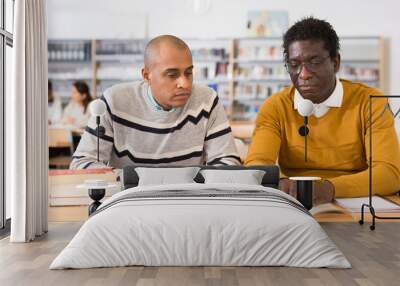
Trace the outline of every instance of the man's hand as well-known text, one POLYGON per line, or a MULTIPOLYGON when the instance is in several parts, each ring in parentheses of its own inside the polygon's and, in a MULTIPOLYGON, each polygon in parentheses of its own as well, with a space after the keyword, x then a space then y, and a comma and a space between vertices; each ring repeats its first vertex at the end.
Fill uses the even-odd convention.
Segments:
POLYGON ((279 189, 284 192, 296 198, 297 198, 297 186, 296 181, 291 180, 287 179, 280 179, 279 184, 279 189))
POLYGON ((315 205, 326 203, 330 203, 334 201, 335 195, 335 190, 334 186, 330 181, 326 180, 320 180, 322 181, 318 181, 314 182, 313 203, 315 205))
MULTIPOLYGON (((330 181, 326 180, 317 181, 313 182, 313 205, 315 206, 320 204, 332 202, 335 197, 335 190, 333 185, 330 181)), ((279 183, 279 189, 284 192, 296 198, 297 198, 297 186, 296 181, 291 180, 287 179, 281 179, 279 183)))

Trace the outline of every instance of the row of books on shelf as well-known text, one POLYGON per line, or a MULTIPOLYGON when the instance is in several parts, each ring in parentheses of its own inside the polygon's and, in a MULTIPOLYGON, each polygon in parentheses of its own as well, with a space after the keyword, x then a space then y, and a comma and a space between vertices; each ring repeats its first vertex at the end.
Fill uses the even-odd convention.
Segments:
POLYGON ((72 80, 84 80, 91 79, 92 75, 92 69, 89 67, 83 67, 79 68, 65 69, 59 70, 49 69, 49 79, 52 80, 67 80, 65 81, 72 80))
MULTIPOLYGON (((70 40, 72 41, 52 41, 48 43, 48 57, 49 61, 91 61, 91 41, 70 40)), ((96 40, 96 56, 104 56, 139 55, 142 60, 146 44, 145 40, 120 40, 116 41, 102 40, 96 40)), ((200 61, 227 61, 229 57, 229 54, 226 48, 197 48, 191 50, 194 59, 200 61)))
POLYGON ((285 87, 285 84, 252 84, 240 84, 235 87, 235 96, 233 102, 233 106, 229 95, 229 84, 209 84, 208 86, 214 89, 218 94, 219 98, 227 110, 232 106, 232 113, 229 120, 239 121, 243 121, 254 120, 261 106, 265 100, 269 96, 285 87))
POLYGON ((99 62, 112 62, 122 64, 129 64, 134 63, 140 65, 144 64, 143 63, 143 54, 97 54, 96 57, 96 61, 99 62))
POLYGON ((146 43, 144 40, 120 40, 116 41, 104 40, 98 40, 96 43, 96 54, 101 55, 122 55, 139 54, 143 55, 145 49, 146 43))
POLYGON ((230 117, 230 120, 235 121, 254 121, 260 108, 263 102, 264 101, 259 101, 255 100, 257 101, 245 101, 247 102, 239 101, 234 101, 233 106, 232 113, 230 117))
MULTIPOLYGON (((130 79, 134 78, 141 77, 141 71, 143 64, 141 63, 118 65, 103 65, 97 68, 97 77, 100 79, 108 78, 112 79, 117 78, 126 79, 130 79)), ((215 62, 217 63, 210 62, 208 63, 204 62, 199 63, 195 63, 194 66, 193 72, 195 80, 199 80, 226 79, 228 76, 228 63, 224 62, 215 62)))
MULTIPOLYGON (((114 55, 137 54, 144 54, 144 51, 147 44, 145 40, 120 40, 116 41, 102 40, 98 40, 96 43, 96 54, 107 55, 114 55)), ((193 57, 195 58, 207 60, 208 59, 214 60, 217 59, 228 59, 229 54, 226 48, 192 48, 191 51, 193 57)))
POLYGON ((216 91, 220 99, 223 99, 229 101, 229 85, 227 84, 209 83, 208 86, 216 91))
POLYGON ((343 65, 340 70, 338 76, 344 78, 351 80, 364 81, 378 81, 379 79, 379 69, 374 67, 358 66, 351 66, 343 65))
POLYGON ((276 61, 283 60, 282 53, 282 49, 280 45, 264 45, 266 46, 259 45, 255 46, 251 45, 253 46, 240 46, 238 50, 238 54, 237 56, 238 60, 272 60, 276 61))
MULTIPOLYGON (((237 50, 237 61, 283 61, 283 49, 281 43, 264 43, 259 42, 255 43, 251 41, 246 43, 239 43, 237 50)), ((353 44, 347 44, 345 40, 341 50, 343 60, 361 61, 379 61, 379 48, 378 44, 374 41, 370 43, 366 42, 353 44)))
POLYGON ((258 79, 262 78, 269 79, 267 78, 280 79, 289 79, 289 77, 285 68, 283 65, 239 65, 237 69, 236 70, 236 76, 239 78, 254 78, 258 79))
POLYGON ((64 42, 60 41, 55 43, 48 43, 48 58, 49 62, 56 61, 70 62, 85 61, 91 61, 91 46, 90 42, 82 41, 72 41, 64 42))
MULTIPOLYGON (((252 78, 255 79, 285 79, 289 80, 289 76, 284 66, 275 64, 269 65, 252 64, 250 65, 238 65, 236 72, 236 77, 240 79, 252 78)), ((338 76, 352 80, 361 80, 372 81, 379 80, 379 69, 376 67, 361 65, 358 66, 342 65, 338 76)))
POLYGON ((191 49, 191 52, 194 59, 207 61, 208 60, 226 60, 229 58, 229 54, 225 48, 200 48, 196 49, 191 49))
POLYGON ((110 80, 131 81, 136 80, 141 78, 141 66, 135 65, 114 66, 110 65, 112 66, 104 66, 98 69, 97 72, 97 79, 100 80, 110 80))
POLYGON ((206 80, 220 78, 228 78, 228 63, 226 62, 222 62, 196 63, 195 61, 194 65, 193 74, 194 72, 194 77, 199 80, 206 80))
POLYGON ((286 86, 287 86, 287 84, 281 83, 276 84, 272 83, 273 84, 251 83, 247 83, 245 84, 238 84, 235 88, 235 100, 241 101, 252 100, 264 100, 271 95, 279 91, 286 86))

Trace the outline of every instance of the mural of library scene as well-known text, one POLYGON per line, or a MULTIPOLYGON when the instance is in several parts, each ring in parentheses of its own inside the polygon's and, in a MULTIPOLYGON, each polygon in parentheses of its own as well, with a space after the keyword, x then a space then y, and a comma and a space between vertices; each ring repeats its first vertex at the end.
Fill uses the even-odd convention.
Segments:
MULTIPOLYGON (((48 39, 49 91, 49 132, 50 168, 68 168, 71 158, 90 115, 87 107, 90 101, 102 95, 105 90, 117 83, 137 80, 141 80, 141 72, 147 39, 118 39, 56 40, 48 39)), ((250 140, 258 110, 266 98, 290 84, 290 79, 284 64, 281 37, 249 37, 243 38, 209 39, 184 39, 191 49, 194 63, 194 82, 207 85, 216 91, 227 112, 235 137, 240 139, 246 144, 250 140)), ((338 76, 382 89, 384 84, 384 40, 378 36, 369 37, 341 37, 341 66, 338 76)))
POLYGON ((0 285, 230 285, 373 285, 398 286, 400 269, 400 68, 399 0, 308 1, 128 0, 0 0, 0 192, 0 285))

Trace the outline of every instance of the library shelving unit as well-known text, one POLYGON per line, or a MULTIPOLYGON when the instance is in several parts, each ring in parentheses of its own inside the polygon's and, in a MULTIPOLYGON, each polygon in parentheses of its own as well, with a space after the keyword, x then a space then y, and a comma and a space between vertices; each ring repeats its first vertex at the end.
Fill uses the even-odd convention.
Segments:
POLYGON ((61 98, 63 105, 67 104, 70 98, 72 83, 77 80, 84 80, 91 86, 96 74, 93 73, 92 54, 92 40, 49 40, 48 45, 48 78, 52 81, 54 93, 61 98))
MULTIPOLYGON (((192 51, 194 66, 194 82, 207 85, 216 90, 227 111, 229 117, 233 125, 249 125, 250 131, 259 108, 265 99, 273 93, 290 84, 290 80, 284 66, 282 47, 282 39, 278 37, 259 38, 189 39, 185 39, 192 51)), ((141 70, 143 63, 143 54, 147 39, 98 39, 94 40, 49 40, 49 79, 54 81, 55 93, 65 99, 69 99, 72 80, 86 80, 91 86, 92 94, 98 96, 108 87, 119 82, 136 80, 141 78, 141 70)), ((384 41, 380 36, 352 37, 340 37, 341 45, 341 68, 339 72, 339 77, 362 82, 380 89, 384 91, 384 41)))
MULTIPOLYGON (((120 40, 97 40, 92 44, 95 48, 94 58, 97 84, 95 88, 98 96, 108 87, 119 82, 137 80, 141 79, 141 69, 143 65, 143 56, 146 43, 146 39, 120 40)), ((194 82, 207 85, 216 90, 225 106, 229 108, 229 89, 228 85, 229 46, 230 41, 226 40, 212 40, 207 41, 194 39, 187 39, 186 41, 190 47, 192 52, 194 65, 194 82)))
POLYGON ((147 41, 143 39, 111 40, 104 39, 93 41, 93 61, 94 63, 96 84, 93 88, 96 95, 99 96, 109 87, 117 83, 138 80, 141 78, 141 69, 143 65, 143 57, 145 46, 147 41))
MULTIPOLYGON (((234 83, 232 108, 233 108, 231 120, 234 121, 250 122, 254 120, 260 106, 267 97, 283 88, 291 84, 290 79, 284 66, 282 43, 281 38, 243 38, 235 39, 234 49, 234 70, 232 80, 234 83)), ((380 37, 340 37, 341 47, 341 65, 338 77, 361 82, 384 90, 384 54, 383 39, 380 37)))
POLYGON ((260 106, 266 98, 273 93, 290 84, 290 80, 283 64, 283 59, 281 47, 283 41, 278 37, 270 37, 266 38, 239 38, 234 40, 234 55, 233 62, 234 68, 232 80, 234 85, 233 92, 232 112, 231 121, 250 122, 254 120, 260 106))
POLYGON ((232 75, 232 66, 231 62, 232 52, 232 39, 212 39, 208 40, 196 39, 184 39, 190 48, 192 53, 194 70, 193 73, 195 83, 207 85, 215 90, 218 94, 221 101, 229 113, 232 99, 231 98, 232 93, 230 83, 232 75))

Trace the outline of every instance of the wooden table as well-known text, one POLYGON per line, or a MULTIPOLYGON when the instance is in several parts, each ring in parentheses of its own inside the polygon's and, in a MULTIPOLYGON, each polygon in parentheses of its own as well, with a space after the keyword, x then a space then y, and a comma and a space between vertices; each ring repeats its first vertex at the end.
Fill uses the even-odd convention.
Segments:
POLYGON ((232 131, 232 133, 235 138, 242 139, 249 141, 251 139, 253 131, 254 131, 255 127, 255 123, 253 122, 246 122, 234 121, 230 123, 232 131))
POLYGON ((50 127, 48 129, 48 142, 49 148, 71 148, 72 146, 72 135, 71 130, 62 128, 58 128, 50 127))
POLYGON ((84 129, 78 128, 72 126, 56 125, 50 125, 48 129, 48 144, 50 157, 49 158, 49 167, 52 168, 68 169, 70 164, 72 160, 72 155, 76 146, 74 146, 74 138, 76 137, 80 138, 84 131, 84 129))
MULTIPOLYGON (((361 212, 357 213, 344 212, 342 213, 320 213, 315 215, 316 220, 320 222, 358 222, 361 217, 361 212)), ((372 217, 370 213, 368 208, 365 208, 364 219, 367 225, 372 221, 372 217)), ((377 212, 376 215, 383 217, 393 216, 400 217, 400 212, 383 213, 377 212)), ((387 197, 390 200, 400 205, 400 197, 396 195, 387 197)), ((378 224, 381 222, 400 222, 400 220, 382 220, 376 219, 376 223, 378 224)), ((361 210, 361 204, 360 207, 361 210)), ((399 227, 400 229, 400 224, 399 227)))
POLYGON ((72 137, 75 136, 80 136, 84 133, 84 129, 80 128, 77 128, 73 126, 65 125, 53 125, 55 126, 50 125, 48 128, 48 144, 50 148, 65 148, 72 147, 72 137))
MULTIPOLYGON (((115 181, 117 175, 109 168, 103 169, 70 170, 49 170, 49 184, 50 188, 55 188, 66 185, 75 185, 83 183, 87 179, 103 179, 109 181, 115 181)), ((63 206, 49 207, 49 221, 85 221, 87 218, 87 205, 83 205, 81 206, 63 206)), ((343 213, 320 213, 314 216, 318 222, 359 222, 361 213, 341 212, 343 213)), ((388 199, 399 204, 400 204, 400 197, 396 195, 388 197, 388 199)), ((400 213, 376 213, 381 216, 400 216, 400 213)), ((366 223, 371 221, 371 216, 367 208, 366 210, 365 219, 366 223)), ((377 225, 381 222, 387 222, 390 220, 381 220, 377 219, 377 225)), ((393 220, 396 221, 400 221, 400 220, 393 220)))
MULTIPOLYGON (((77 221, 85 221, 87 218, 88 206, 92 201, 87 195, 86 197, 87 190, 77 189, 77 186, 84 183, 87 179, 101 179, 110 182, 116 182, 118 173, 109 168, 103 168, 99 169, 71 170, 49 170, 49 204, 58 206, 49 206, 49 220, 54 222, 77 221), (69 205, 71 200, 76 201, 76 205, 69 205), (75 196, 67 195, 66 194, 72 192, 76 192, 75 196)), ((107 197, 110 192, 115 192, 112 190, 107 188, 107 197)))

